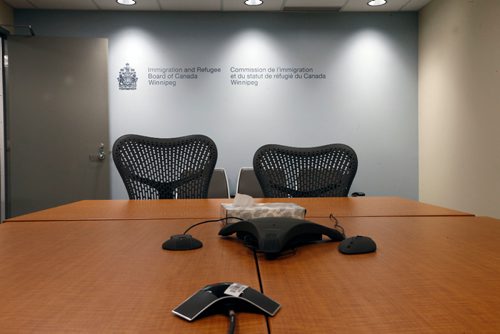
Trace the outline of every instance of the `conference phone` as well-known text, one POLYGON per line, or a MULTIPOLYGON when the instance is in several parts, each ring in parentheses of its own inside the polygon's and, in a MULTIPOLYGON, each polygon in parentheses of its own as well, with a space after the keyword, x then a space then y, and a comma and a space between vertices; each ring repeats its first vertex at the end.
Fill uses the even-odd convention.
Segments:
POLYGON ((323 241, 323 235, 325 235, 333 241, 341 241, 345 239, 344 233, 336 229, 317 224, 307 220, 287 217, 262 217, 237 222, 228 225, 224 227, 219 231, 219 235, 226 236, 236 233, 237 238, 243 241, 245 245, 259 252, 263 252, 268 258, 274 258, 280 255, 282 251, 296 247, 305 244, 323 241))
POLYGON ((199 317, 220 313, 226 314, 231 310, 235 312, 240 312, 261 313, 270 316, 274 316, 280 308, 280 304, 265 295, 246 285, 234 282, 223 282, 205 286, 172 310, 174 314, 191 322, 199 317))

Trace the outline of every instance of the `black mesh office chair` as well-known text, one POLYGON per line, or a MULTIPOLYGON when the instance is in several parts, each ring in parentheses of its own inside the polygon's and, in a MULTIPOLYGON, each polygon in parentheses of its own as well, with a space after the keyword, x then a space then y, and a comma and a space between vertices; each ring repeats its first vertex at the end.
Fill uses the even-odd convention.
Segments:
POLYGON ((193 135, 176 138, 153 138, 129 134, 118 138, 113 145, 113 159, 127 190, 130 199, 162 199, 185 198, 207 198, 209 185, 217 159, 217 149, 215 143, 208 137, 201 135, 193 135))
POLYGON ((260 147, 255 153, 253 163, 256 176, 266 197, 280 198, 293 197, 340 197, 347 196, 357 170, 358 163, 356 154, 352 148, 343 144, 332 144, 318 147, 304 148, 291 147, 271 144, 260 147))

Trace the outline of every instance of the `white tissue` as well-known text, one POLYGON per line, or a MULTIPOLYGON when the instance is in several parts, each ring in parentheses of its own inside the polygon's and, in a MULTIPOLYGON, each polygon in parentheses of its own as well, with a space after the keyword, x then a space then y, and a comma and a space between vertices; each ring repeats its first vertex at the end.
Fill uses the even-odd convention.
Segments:
MULTIPOLYGON (((305 213, 306 212, 305 208, 293 203, 256 203, 253 197, 243 194, 236 194, 233 203, 221 203, 221 217, 237 217, 243 219, 249 219, 263 217, 289 217, 301 219, 304 219, 305 213)), ((235 222, 238 220, 230 219, 226 222, 229 223, 235 222)))
POLYGON ((251 207, 255 205, 255 201, 254 198, 248 195, 242 194, 237 193, 234 198, 233 203, 232 202, 233 207, 240 207, 238 208, 245 207, 251 207))

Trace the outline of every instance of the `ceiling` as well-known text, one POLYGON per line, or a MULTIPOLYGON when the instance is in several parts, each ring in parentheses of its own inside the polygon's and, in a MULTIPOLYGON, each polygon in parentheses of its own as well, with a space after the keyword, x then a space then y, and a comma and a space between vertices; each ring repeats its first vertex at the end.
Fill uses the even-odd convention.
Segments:
POLYGON ((5 0, 3 1, 15 9, 64 10, 109 10, 132 11, 246 11, 250 12, 257 11, 315 11, 368 12, 377 12, 418 11, 432 0, 387 0, 386 6, 372 7, 367 5, 368 0, 264 0, 263 4, 259 6, 248 6, 244 4, 244 0, 136 0, 136 5, 132 6, 125 6, 117 4, 115 0, 5 0))

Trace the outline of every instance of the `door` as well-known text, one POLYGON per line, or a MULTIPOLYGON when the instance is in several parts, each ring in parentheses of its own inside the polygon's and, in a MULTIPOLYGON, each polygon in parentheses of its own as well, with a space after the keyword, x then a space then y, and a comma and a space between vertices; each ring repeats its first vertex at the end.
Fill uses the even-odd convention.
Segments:
POLYGON ((7 41, 8 62, 7 73, 7 152, 6 156, 7 190, 7 216, 10 217, 83 199, 105 199, 110 197, 109 158, 109 132, 107 66, 107 39, 83 38, 10 37, 7 41))

